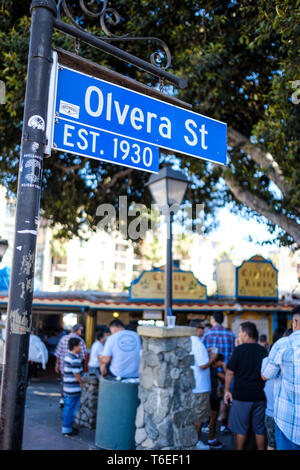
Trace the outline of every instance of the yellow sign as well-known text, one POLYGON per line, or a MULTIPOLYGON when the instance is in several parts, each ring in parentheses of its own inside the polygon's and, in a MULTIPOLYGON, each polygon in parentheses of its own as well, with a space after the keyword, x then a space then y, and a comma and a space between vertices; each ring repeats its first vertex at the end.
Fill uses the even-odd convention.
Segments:
POLYGON ((244 297, 267 298, 272 298, 276 299, 278 297, 277 286, 277 271, 271 262, 266 260, 260 256, 255 256, 244 262, 237 270, 237 297, 244 297))
MULTIPOLYGON (((131 299, 136 300, 162 300, 165 296, 165 272, 162 268, 143 272, 141 276, 131 284, 130 295, 131 299)), ((181 271, 173 270, 172 286, 173 296, 173 300, 194 300, 192 301, 206 300, 206 286, 201 284, 197 279, 192 272, 181 271)))

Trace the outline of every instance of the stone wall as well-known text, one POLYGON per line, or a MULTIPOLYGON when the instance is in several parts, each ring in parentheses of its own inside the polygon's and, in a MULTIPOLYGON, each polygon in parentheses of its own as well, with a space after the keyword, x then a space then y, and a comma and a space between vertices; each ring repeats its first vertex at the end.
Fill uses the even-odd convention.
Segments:
POLYGON ((80 405, 78 411, 76 415, 75 421, 78 426, 86 427, 90 429, 95 429, 96 425, 97 413, 98 391, 99 382, 96 376, 83 375, 83 380, 84 384, 81 392, 80 405))
POLYGON ((194 357, 190 354, 191 348, 190 334, 195 334, 195 330, 187 327, 161 328, 155 330, 151 327, 140 327, 138 332, 142 338, 143 346, 143 353, 140 368, 140 375, 139 394, 140 404, 137 411, 136 422, 136 432, 135 437, 137 450, 148 449, 194 449, 198 439, 194 425, 196 421, 194 395, 191 390, 195 387, 193 371, 190 367, 194 362, 194 357), (151 337, 150 335, 161 335, 161 337, 151 337), (175 335, 181 332, 180 336, 175 335))

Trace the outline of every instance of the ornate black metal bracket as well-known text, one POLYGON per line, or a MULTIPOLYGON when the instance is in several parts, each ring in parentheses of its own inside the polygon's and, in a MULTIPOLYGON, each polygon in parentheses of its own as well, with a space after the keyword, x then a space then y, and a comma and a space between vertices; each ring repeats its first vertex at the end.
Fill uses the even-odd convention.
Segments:
MULTIPOLYGON (((120 14, 113 8, 108 8, 108 0, 79 0, 79 5, 83 14, 91 18, 98 19, 102 30, 105 35, 100 36, 96 39, 103 41, 150 41, 158 43, 162 50, 151 53, 150 60, 151 65, 156 68, 154 75, 160 76, 160 80, 166 79, 174 83, 174 80, 171 79, 172 75, 168 74, 170 76, 167 77, 157 71, 164 72, 171 66, 171 54, 169 49, 165 42, 158 38, 154 37, 129 37, 127 34, 119 36, 112 33, 109 29, 108 25, 115 26, 120 23, 120 14), (89 9, 93 6, 93 10, 89 9)), ((78 31, 77 37, 79 38, 79 32, 85 34, 89 34, 80 24, 80 19, 76 20, 72 15, 68 4, 68 0, 59 0, 57 6, 57 17, 59 18, 61 7, 64 14, 78 31)), ((179 79, 180 85, 176 76, 176 86, 183 88, 187 85, 183 79, 179 79)), ((55 26, 62 23, 57 19, 55 26)), ((152 71, 148 69, 148 72, 153 73, 153 69, 152 71)), ((134 65, 140 66, 134 63, 132 64, 134 65)), ((145 61, 142 62, 145 66, 145 61)))

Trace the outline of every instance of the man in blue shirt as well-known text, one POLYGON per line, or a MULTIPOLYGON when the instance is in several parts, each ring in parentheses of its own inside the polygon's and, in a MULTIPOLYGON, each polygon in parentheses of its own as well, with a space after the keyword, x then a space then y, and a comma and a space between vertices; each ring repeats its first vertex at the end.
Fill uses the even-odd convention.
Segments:
POLYGON ((262 378, 265 380, 276 378, 280 379, 274 391, 274 413, 276 450, 300 450, 300 305, 293 310, 292 326, 293 332, 290 336, 279 339, 273 346, 265 364, 263 366, 261 372, 262 378))

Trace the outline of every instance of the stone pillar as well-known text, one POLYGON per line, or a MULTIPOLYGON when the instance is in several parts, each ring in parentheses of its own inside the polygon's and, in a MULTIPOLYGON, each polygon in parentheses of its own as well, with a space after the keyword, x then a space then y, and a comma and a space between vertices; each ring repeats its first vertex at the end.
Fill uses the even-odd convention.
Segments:
POLYGON ((75 418, 75 421, 78 426, 86 427, 89 429, 95 429, 96 425, 98 396, 98 390, 99 382, 96 376, 83 375, 83 380, 84 384, 81 392, 80 403, 78 411, 75 418))
POLYGON ((195 386, 193 371, 190 366, 194 364, 194 357, 190 354, 191 348, 190 336, 196 335, 196 328, 177 326, 173 328, 163 327, 141 326, 137 331, 142 338, 143 350, 140 368, 139 398, 140 404, 137 411, 136 422, 136 432, 135 437, 137 450, 149 449, 153 450, 174 449, 186 450, 194 449, 198 440, 194 424, 197 420, 195 414, 195 402, 192 390, 195 386))

